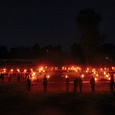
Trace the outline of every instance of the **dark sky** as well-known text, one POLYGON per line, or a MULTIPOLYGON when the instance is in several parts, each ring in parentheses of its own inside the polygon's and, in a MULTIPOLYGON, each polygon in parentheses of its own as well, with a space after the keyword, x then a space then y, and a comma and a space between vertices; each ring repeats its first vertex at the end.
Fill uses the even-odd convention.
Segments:
POLYGON ((61 44, 63 49, 68 50, 71 45, 75 42, 79 42, 79 33, 76 26, 75 18, 78 14, 79 11, 85 8, 94 8, 97 13, 100 13, 103 20, 101 24, 100 31, 101 33, 106 35, 107 42, 111 42, 115 43, 115 1, 113 0, 62 0, 58 0, 57 2, 54 0, 53 1, 49 0, 42 0, 42 2, 34 2, 33 0, 29 1, 19 0, 13 0, 15 1, 9 0, 3 0, 3 2, 0 2, 0 45, 3 44, 7 46, 8 48, 18 46, 24 45, 25 46, 31 46, 37 43, 42 47, 47 45, 49 44, 56 45, 61 44))

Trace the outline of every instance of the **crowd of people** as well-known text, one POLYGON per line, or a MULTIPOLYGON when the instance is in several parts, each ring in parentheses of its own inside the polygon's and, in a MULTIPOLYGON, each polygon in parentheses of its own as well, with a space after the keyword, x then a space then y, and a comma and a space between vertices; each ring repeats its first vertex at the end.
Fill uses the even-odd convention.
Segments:
MULTIPOLYGON (((78 92, 78 87, 79 89, 79 91, 82 92, 82 82, 83 82, 81 78, 82 77, 76 77, 73 82, 73 91, 74 93, 78 92)), ((44 93, 46 93, 47 92, 48 80, 46 76, 46 74, 43 79, 44 93)), ((92 76, 90 80, 91 91, 94 92, 95 90, 95 78, 92 76)), ((114 90, 114 79, 113 75, 111 75, 110 84, 109 82, 110 88, 110 92, 113 92, 114 90)), ((65 87, 66 85, 66 92, 70 92, 69 91, 70 82, 68 76, 65 80, 65 85, 66 83, 65 87)))
MULTIPOLYGON (((73 91, 74 93, 78 92, 78 88, 80 93, 81 91, 82 93, 82 85, 83 81, 81 77, 76 77, 73 81, 73 91)), ((42 83, 43 81, 43 88, 45 95, 47 93, 48 85, 48 79, 46 75, 44 75, 43 79, 42 83)), ((28 91, 31 91, 31 83, 32 85, 31 81, 32 82, 29 74, 28 77, 27 75, 25 79, 26 81, 26 87, 28 91)), ((110 92, 113 92, 114 91, 114 87, 115 83, 114 82, 114 77, 112 73, 111 75, 109 84, 110 86, 110 92)), ((95 90, 95 79, 92 75, 90 81, 91 91, 94 92, 95 90)), ((70 82, 69 77, 67 77, 66 76, 65 81, 66 92, 69 92, 70 82)), ((4 83, 4 74, 1 73, 0 75, 0 79, 1 83, 4 83)), ((20 82, 21 78, 20 74, 17 74, 17 82, 20 82)), ((9 76, 9 82, 11 82, 11 76, 9 76)))

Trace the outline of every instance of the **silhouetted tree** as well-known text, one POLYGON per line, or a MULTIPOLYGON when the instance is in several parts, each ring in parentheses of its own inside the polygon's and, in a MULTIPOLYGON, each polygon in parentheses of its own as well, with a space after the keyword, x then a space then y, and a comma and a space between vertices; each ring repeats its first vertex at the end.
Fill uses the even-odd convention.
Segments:
POLYGON ((9 53, 7 47, 3 45, 1 45, 0 48, 0 59, 6 59, 10 56, 8 56, 9 53))
POLYGON ((40 46, 37 44, 35 44, 32 48, 32 56, 33 58, 38 59, 39 58, 41 54, 40 53, 40 46))
POLYGON ((92 59, 93 59, 93 55, 96 50, 103 42, 104 41, 102 36, 100 35, 99 28, 100 23, 102 20, 99 14, 94 11, 96 10, 92 9, 83 9, 85 10, 81 10, 79 13, 78 17, 76 19, 78 28, 80 32, 81 36, 81 46, 84 53, 84 55, 86 63, 91 63, 92 59))
POLYGON ((63 62, 65 54, 64 56, 64 54, 62 50, 61 46, 57 45, 59 46, 55 46, 50 45, 43 47, 41 50, 42 58, 46 64, 47 63, 59 65, 63 62))
POLYGON ((98 63, 100 64, 101 63, 105 65, 110 65, 114 64, 115 60, 115 45, 113 44, 108 43, 106 44, 105 44, 99 47, 98 50, 98 54, 97 52, 95 57, 98 57, 96 58, 98 63))
POLYGON ((79 63, 83 62, 83 57, 82 54, 83 56, 82 51, 80 45, 76 43, 74 43, 71 47, 71 55, 75 63, 79 63))

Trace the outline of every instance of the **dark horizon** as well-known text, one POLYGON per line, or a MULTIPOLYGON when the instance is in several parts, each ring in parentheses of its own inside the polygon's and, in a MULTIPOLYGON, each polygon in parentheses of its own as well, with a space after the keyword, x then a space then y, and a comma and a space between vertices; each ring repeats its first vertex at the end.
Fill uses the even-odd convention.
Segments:
POLYGON ((37 43, 42 47, 46 46, 50 44, 54 46, 59 45, 61 45, 63 50, 69 50, 71 45, 76 42, 79 42, 79 32, 78 32, 76 23, 75 18, 78 15, 79 11, 85 8, 94 8, 96 12, 100 14, 103 20, 102 21, 100 25, 100 32, 101 34, 106 36, 106 42, 115 44, 115 40, 114 39, 115 35, 115 31, 114 26, 115 25, 114 16, 115 6, 114 8, 115 2, 115 1, 111 0, 112 1, 106 1, 102 0, 102 1, 97 0, 91 1, 93 0, 87 0, 75 1, 75 0, 67 2, 67 1, 50 2, 45 0, 41 2, 29 2, 28 0, 28 3, 23 1, 10 1, 6 0, 6 1, 1 3, 0 5, 1 9, 1 13, 0 24, 1 24, 0 29, 0 45, 4 45, 8 47, 8 48, 20 46, 32 46, 36 43, 37 43))

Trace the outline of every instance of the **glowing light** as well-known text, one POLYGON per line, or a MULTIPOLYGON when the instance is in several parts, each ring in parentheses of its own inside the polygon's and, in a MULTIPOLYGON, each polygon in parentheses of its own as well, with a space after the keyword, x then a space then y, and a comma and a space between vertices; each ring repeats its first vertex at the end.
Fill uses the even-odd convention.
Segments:
POLYGON ((39 72, 45 72, 44 67, 40 67, 39 70, 39 72))
POLYGON ((9 70, 12 72, 13 72, 13 69, 9 70))
POLYGON ((48 80, 50 77, 50 75, 47 75, 48 80))
POLYGON ((104 70, 108 69, 106 68, 105 66, 104 70))
POLYGON ((97 77, 100 75, 96 74, 97 77))
POLYGON ((106 78, 110 77, 108 76, 110 75, 106 75, 106 78))
POLYGON ((104 70, 104 75, 106 75, 106 72, 104 70))
POLYGON ((66 78, 68 78, 67 74, 65 77, 66 78))
POLYGON ((20 72, 20 69, 17 69, 17 72, 20 72))
POLYGON ((33 71, 32 76, 35 76, 37 74, 34 72, 33 71))
POLYGON ((32 80, 32 81, 36 79, 35 78, 33 75, 32 80))
POLYGON ((28 72, 27 71, 27 69, 24 69, 24 73, 28 72))
POLYGON ((84 78, 84 74, 82 74, 81 77, 84 78))
POLYGON ((2 69, 5 71, 6 71, 6 68, 2 69))
POLYGON ((3 71, 3 73, 6 73, 6 68, 4 68, 3 71))
POLYGON ((115 67, 111 67, 113 71, 114 69, 115 71, 115 67))
POLYGON ((95 81, 97 81, 97 78, 95 78, 95 81))
POLYGON ((96 71, 92 72, 95 74, 96 74, 96 71))
POLYGON ((101 69, 100 67, 100 71, 103 71, 102 67, 101 69))

